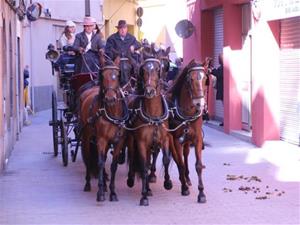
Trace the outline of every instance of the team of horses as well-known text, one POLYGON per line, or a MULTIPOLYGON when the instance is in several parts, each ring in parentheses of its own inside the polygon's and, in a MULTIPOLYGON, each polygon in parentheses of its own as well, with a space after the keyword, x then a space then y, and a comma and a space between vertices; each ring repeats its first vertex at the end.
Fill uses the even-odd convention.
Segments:
POLYGON ((115 189, 115 177, 119 160, 121 155, 127 153, 128 157, 128 174, 127 183, 128 187, 133 187, 137 176, 141 178, 142 186, 140 205, 146 206, 150 203, 147 197, 153 195, 149 184, 156 181, 156 162, 159 152, 163 153, 164 179, 164 188, 168 190, 172 188, 172 183, 169 173, 169 166, 172 158, 175 162, 178 169, 182 195, 189 195, 189 186, 191 182, 189 175, 188 158, 190 146, 194 146, 196 158, 195 166, 198 177, 198 187, 199 193, 197 199, 198 203, 206 203, 202 178, 202 173, 204 166, 202 162, 203 139, 202 128, 202 116, 205 108, 206 78, 206 66, 193 60, 182 70, 172 84, 167 83, 166 76, 169 69, 169 56, 170 48, 163 50, 156 50, 152 47, 142 49, 140 63, 130 56, 118 55, 113 61, 103 53, 100 54, 101 71, 99 73, 98 83, 82 91, 79 98, 79 108, 78 116, 80 121, 82 157, 86 168, 84 191, 91 191, 91 177, 98 177, 98 184, 97 201, 104 201, 109 180, 109 201, 119 201, 115 189), (110 178, 105 170, 105 163, 110 149, 113 149, 110 170, 110 178))

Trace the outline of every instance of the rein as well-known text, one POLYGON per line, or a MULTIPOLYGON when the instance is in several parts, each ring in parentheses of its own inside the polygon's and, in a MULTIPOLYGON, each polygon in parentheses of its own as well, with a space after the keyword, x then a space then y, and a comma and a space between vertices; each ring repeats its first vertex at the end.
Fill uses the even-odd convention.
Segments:
MULTIPOLYGON (((84 54, 81 54, 81 56, 85 65, 89 72, 91 80, 94 80, 94 77, 97 77, 97 72, 93 72, 89 66, 87 62, 84 54)), ((94 59, 93 61, 94 65, 96 66, 98 70, 100 70, 99 66, 94 62, 94 59)))

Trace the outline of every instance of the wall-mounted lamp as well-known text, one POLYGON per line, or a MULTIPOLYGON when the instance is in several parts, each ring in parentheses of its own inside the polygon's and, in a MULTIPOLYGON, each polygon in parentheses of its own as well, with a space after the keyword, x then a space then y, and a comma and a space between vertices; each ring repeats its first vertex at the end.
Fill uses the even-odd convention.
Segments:
POLYGON ((45 17, 51 18, 51 12, 49 8, 45 8, 43 12, 45 17))

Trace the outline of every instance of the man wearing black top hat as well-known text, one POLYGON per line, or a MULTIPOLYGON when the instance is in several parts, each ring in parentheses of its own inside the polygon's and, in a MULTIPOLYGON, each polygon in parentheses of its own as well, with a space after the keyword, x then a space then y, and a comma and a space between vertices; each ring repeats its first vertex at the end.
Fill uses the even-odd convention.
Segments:
POLYGON ((116 56, 114 49, 115 50, 121 54, 122 56, 122 54, 126 55, 129 51, 132 53, 141 47, 141 45, 136 39, 133 35, 129 34, 128 31, 127 24, 125 20, 119 20, 118 25, 115 27, 119 30, 117 32, 108 37, 106 44, 105 51, 106 55, 108 55, 113 61, 116 56))

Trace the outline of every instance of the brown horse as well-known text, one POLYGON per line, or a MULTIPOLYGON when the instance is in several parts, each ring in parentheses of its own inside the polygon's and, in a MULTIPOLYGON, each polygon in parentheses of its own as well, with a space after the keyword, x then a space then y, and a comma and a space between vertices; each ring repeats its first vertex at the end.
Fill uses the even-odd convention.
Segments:
POLYGON ((82 95, 80 111, 80 119, 83 131, 82 132, 82 153, 86 168, 86 183, 84 189, 86 191, 90 191, 91 187, 90 182, 90 175, 91 171, 95 171, 95 166, 98 170, 98 184, 97 201, 105 201, 105 178, 104 174, 105 162, 108 150, 111 145, 114 147, 113 156, 111 167, 110 194, 110 201, 117 201, 118 199, 115 190, 115 175, 117 168, 117 160, 125 138, 125 133, 123 126, 128 117, 128 108, 120 87, 120 81, 119 64, 120 60, 118 56, 112 65, 106 65, 103 55, 100 60, 102 71, 99 80, 99 87, 94 87, 88 94, 84 93, 82 95), (92 139, 92 135, 95 135, 95 139, 97 146, 97 154, 92 159, 92 152, 90 148, 90 142, 92 139))
POLYGON ((142 181, 142 197, 139 204, 145 206, 149 204, 147 196, 152 194, 149 186, 149 180, 148 173, 150 165, 150 160, 152 152, 158 152, 161 148, 163 152, 163 162, 165 169, 165 176, 164 187, 168 190, 172 188, 172 183, 168 171, 170 161, 169 140, 167 131, 168 125, 168 106, 165 97, 161 94, 160 69, 160 60, 153 58, 147 58, 142 64, 138 80, 138 91, 139 97, 135 103, 135 114, 133 118, 132 126, 134 142, 130 141, 129 148, 130 165, 127 183, 129 187, 133 186, 134 178, 133 166, 132 162, 138 163, 142 181), (137 160, 134 160, 135 152, 137 155, 137 160))
MULTIPOLYGON (((198 202, 203 203, 207 201, 204 192, 204 188, 202 180, 202 171, 204 167, 202 161, 202 148, 203 144, 202 129, 202 115, 205 104, 204 94, 205 92, 205 84, 206 78, 204 69, 201 64, 197 63, 193 60, 187 65, 179 76, 175 81, 173 86, 169 91, 172 95, 173 111, 174 116, 170 120, 170 128, 176 150, 176 158, 179 168, 181 181, 185 178, 188 184, 190 182, 188 164, 188 157, 191 145, 195 146, 196 164, 195 166, 198 177, 198 188, 199 192, 198 197, 198 202), (184 156, 184 163, 182 157, 182 156, 184 156)), ((183 182, 182 183, 182 195, 188 195, 189 193, 187 185, 183 182)))

